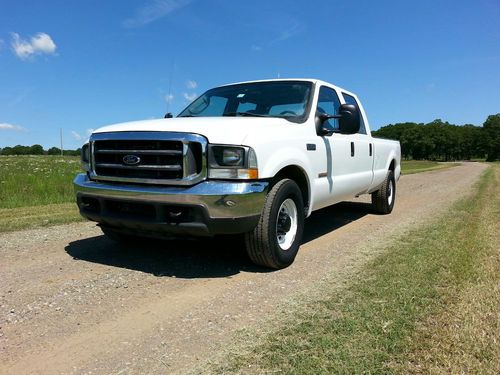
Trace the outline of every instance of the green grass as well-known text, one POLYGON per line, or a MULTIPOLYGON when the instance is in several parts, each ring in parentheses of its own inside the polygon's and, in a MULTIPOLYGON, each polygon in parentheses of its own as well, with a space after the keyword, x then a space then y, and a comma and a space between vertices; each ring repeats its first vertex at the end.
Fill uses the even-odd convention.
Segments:
POLYGON ((284 311, 285 319, 278 321, 268 334, 254 346, 247 344, 235 349, 215 367, 208 371, 218 373, 340 374, 474 373, 495 374, 500 373, 499 317, 500 305, 500 256, 498 249, 500 214, 500 167, 492 166, 483 176, 473 196, 458 203, 446 214, 427 225, 414 229, 403 237, 388 245, 384 252, 362 270, 358 279, 340 291, 325 287, 321 299, 307 302, 292 312, 284 311))
POLYGON ((72 182, 76 174, 81 171, 79 157, 43 156, 0 156, 0 232, 74 221, 80 219, 76 205, 72 182))
POLYGON ((45 156, 0 156, 0 208, 11 208, 44 205, 58 203, 74 202, 74 194, 72 181, 77 173, 81 172, 80 162, 78 157, 45 156))
POLYGON ((439 169, 448 168, 460 165, 460 163, 453 163, 449 162, 445 163, 425 160, 402 160, 401 164, 401 168, 402 174, 410 174, 429 171, 439 169))
POLYGON ((79 213, 76 203, 60 203, 41 206, 36 206, 7 209, 0 209, 0 233, 5 232, 25 229, 30 228, 35 228, 67 223, 84 220, 79 213))

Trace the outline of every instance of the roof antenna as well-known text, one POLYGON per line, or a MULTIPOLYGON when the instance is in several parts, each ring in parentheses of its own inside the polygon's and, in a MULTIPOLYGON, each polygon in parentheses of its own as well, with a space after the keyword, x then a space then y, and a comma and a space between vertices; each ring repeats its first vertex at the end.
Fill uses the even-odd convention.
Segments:
POLYGON ((171 95, 173 76, 173 71, 175 67, 175 60, 173 60, 171 69, 170 74, 169 80, 168 93, 166 97, 166 112, 167 112, 164 117, 165 118, 172 118, 173 116, 171 112, 169 112, 170 104, 170 103, 172 99, 171 95))

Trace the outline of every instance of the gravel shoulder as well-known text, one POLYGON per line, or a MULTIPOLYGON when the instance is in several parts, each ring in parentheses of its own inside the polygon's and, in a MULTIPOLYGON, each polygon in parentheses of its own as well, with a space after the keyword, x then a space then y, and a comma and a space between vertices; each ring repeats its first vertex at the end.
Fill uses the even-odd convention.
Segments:
POLYGON ((321 210, 306 221, 305 238, 295 263, 287 269, 271 272, 252 266, 244 255, 241 243, 235 240, 223 240, 146 242, 123 248, 104 237, 93 223, 77 223, 48 228, 0 234, 0 374, 67 374, 98 373, 108 374, 161 373, 185 373, 219 353, 231 343, 236 330, 257 327, 265 321, 271 321, 278 308, 302 294, 313 293, 316 285, 326 279, 340 285, 375 253, 375 248, 445 210, 455 201, 465 195, 487 166, 479 163, 465 163, 458 167, 404 176, 399 180, 396 205, 392 215, 382 216, 371 214, 367 196, 321 210))

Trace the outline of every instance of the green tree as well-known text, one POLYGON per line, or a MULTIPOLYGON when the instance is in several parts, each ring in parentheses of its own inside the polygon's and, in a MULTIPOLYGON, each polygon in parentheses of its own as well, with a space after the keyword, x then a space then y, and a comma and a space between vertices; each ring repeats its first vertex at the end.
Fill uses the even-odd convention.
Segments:
POLYGON ((64 150, 64 155, 73 156, 79 156, 81 152, 81 149, 79 148, 76 150, 64 150))
POLYGON ((52 147, 48 149, 48 155, 61 155, 61 149, 56 147, 52 147))
POLYGON ((500 113, 489 116, 483 125, 485 139, 484 143, 487 155, 487 161, 491 161, 500 160, 500 113))
POLYGON ((13 155, 13 152, 12 147, 4 147, 1 154, 4 155, 13 155))
POLYGON ((469 125, 459 126, 444 122, 439 118, 427 124, 419 124, 410 122, 387 125, 373 132, 374 136, 391 139, 395 139, 400 141, 403 159, 458 160, 475 158, 481 158, 485 156, 484 133, 483 128, 477 126, 469 125))
POLYGON ((44 154, 44 150, 42 146, 38 144, 34 144, 36 145, 32 145, 29 149, 29 154, 32 155, 42 155, 44 154))
POLYGON ((12 148, 12 154, 15 155, 28 155, 30 150, 30 147, 27 146, 17 145, 12 148))

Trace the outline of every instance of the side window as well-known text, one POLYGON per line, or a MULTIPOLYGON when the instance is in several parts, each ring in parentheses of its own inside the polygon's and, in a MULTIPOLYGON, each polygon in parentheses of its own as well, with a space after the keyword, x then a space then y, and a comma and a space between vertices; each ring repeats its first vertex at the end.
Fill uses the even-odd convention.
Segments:
MULTIPOLYGON (((338 97, 336 91, 327 87, 323 86, 320 88, 317 108, 317 112, 324 113, 329 115, 333 115, 337 114, 340 106, 340 102, 338 97)), ((328 124, 332 127, 338 129, 338 119, 330 119, 324 122, 328 124)))
MULTIPOLYGON (((359 106, 355 98, 352 96, 345 93, 342 94, 347 105, 348 104, 352 104, 356 106, 359 110, 359 106)), ((366 129, 364 122, 363 116, 360 113, 360 128, 358 132, 358 134, 367 134, 366 129)))

